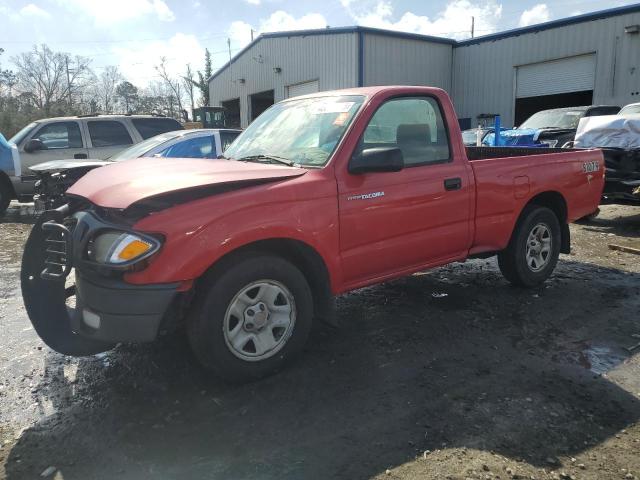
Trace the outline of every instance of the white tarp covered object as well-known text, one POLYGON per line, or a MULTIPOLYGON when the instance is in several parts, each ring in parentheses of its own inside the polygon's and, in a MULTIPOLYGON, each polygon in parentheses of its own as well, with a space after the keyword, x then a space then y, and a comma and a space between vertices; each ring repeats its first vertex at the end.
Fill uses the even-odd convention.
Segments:
POLYGON ((635 114, 633 115, 612 115, 585 117, 580 120, 575 138, 574 148, 615 148, 627 150, 640 149, 640 115, 635 114))

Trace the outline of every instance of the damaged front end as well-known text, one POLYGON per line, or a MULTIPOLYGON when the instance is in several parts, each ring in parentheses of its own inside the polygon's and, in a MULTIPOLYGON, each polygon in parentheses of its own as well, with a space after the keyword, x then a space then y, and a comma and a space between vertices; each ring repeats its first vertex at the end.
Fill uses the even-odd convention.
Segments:
POLYGON ((21 280, 24 304, 36 332, 48 346, 59 353, 75 356, 91 355, 111 349, 117 342, 141 342, 155 339, 177 294, 179 284, 131 285, 122 279, 126 272, 141 268, 160 248, 163 239, 132 230, 129 224, 122 222, 114 223, 99 209, 85 204, 67 205, 42 214, 34 226, 25 246, 22 263, 21 280))

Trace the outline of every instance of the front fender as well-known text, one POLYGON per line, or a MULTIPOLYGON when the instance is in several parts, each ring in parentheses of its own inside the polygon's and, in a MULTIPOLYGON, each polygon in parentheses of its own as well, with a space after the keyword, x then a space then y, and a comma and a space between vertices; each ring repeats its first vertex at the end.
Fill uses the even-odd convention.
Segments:
POLYGON ((238 249, 262 240, 283 239, 297 240, 313 248, 325 262, 333 287, 340 282, 339 251, 339 230, 337 198, 335 194, 303 200, 294 192, 289 191, 286 199, 272 197, 272 201, 260 202, 258 196, 248 199, 240 195, 230 195, 226 198, 221 197, 206 199, 175 207, 143 219, 133 227, 139 231, 161 233, 166 239, 160 252, 143 271, 132 273, 127 276, 127 282, 137 284, 177 282, 197 279, 222 257, 238 249), (233 209, 233 198, 239 201, 233 209), (221 212, 218 216, 211 212, 221 212))

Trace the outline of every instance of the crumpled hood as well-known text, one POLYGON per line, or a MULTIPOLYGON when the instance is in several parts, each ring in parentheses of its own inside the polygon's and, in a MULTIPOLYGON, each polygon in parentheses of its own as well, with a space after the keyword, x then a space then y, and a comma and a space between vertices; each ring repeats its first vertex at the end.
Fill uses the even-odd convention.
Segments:
POLYGON ((45 162, 29 167, 29 170, 39 173, 55 173, 77 168, 97 168, 103 166, 109 165, 114 162, 97 159, 70 159, 68 160, 54 160, 45 162))
POLYGON ((93 170, 79 180, 68 190, 67 194, 86 198, 94 204, 107 208, 124 209, 139 201, 175 192, 201 189, 203 187, 228 185, 233 184, 239 186, 252 185, 260 181, 268 181, 301 176, 307 173, 305 169, 278 165, 220 159, 219 160, 184 158, 140 158, 121 162, 116 162, 102 168, 93 170))

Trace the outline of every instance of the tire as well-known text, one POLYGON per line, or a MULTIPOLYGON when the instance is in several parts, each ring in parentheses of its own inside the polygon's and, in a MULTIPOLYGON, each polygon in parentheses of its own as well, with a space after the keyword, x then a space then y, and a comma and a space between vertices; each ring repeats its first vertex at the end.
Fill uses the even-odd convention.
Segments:
POLYGON ((557 263, 561 247, 561 231, 558 219, 554 212, 548 208, 535 205, 530 205, 524 209, 512 235, 510 242, 506 249, 498 254, 498 263, 503 276, 514 285, 525 287, 533 287, 542 283, 551 275, 557 263), (527 245, 533 241, 536 245, 527 245))
POLYGON ((13 197, 13 193, 9 185, 7 185, 8 181, 0 177, 0 217, 4 215, 13 197))
POLYGON ((194 305, 187 319, 187 331, 190 344, 198 360, 220 377, 232 383, 241 383, 261 378, 274 373, 302 351, 311 330, 313 314, 313 299, 311 289, 303 274, 293 265, 280 257, 262 254, 250 254, 242 257, 218 274, 210 274, 204 278, 198 288, 194 305))

